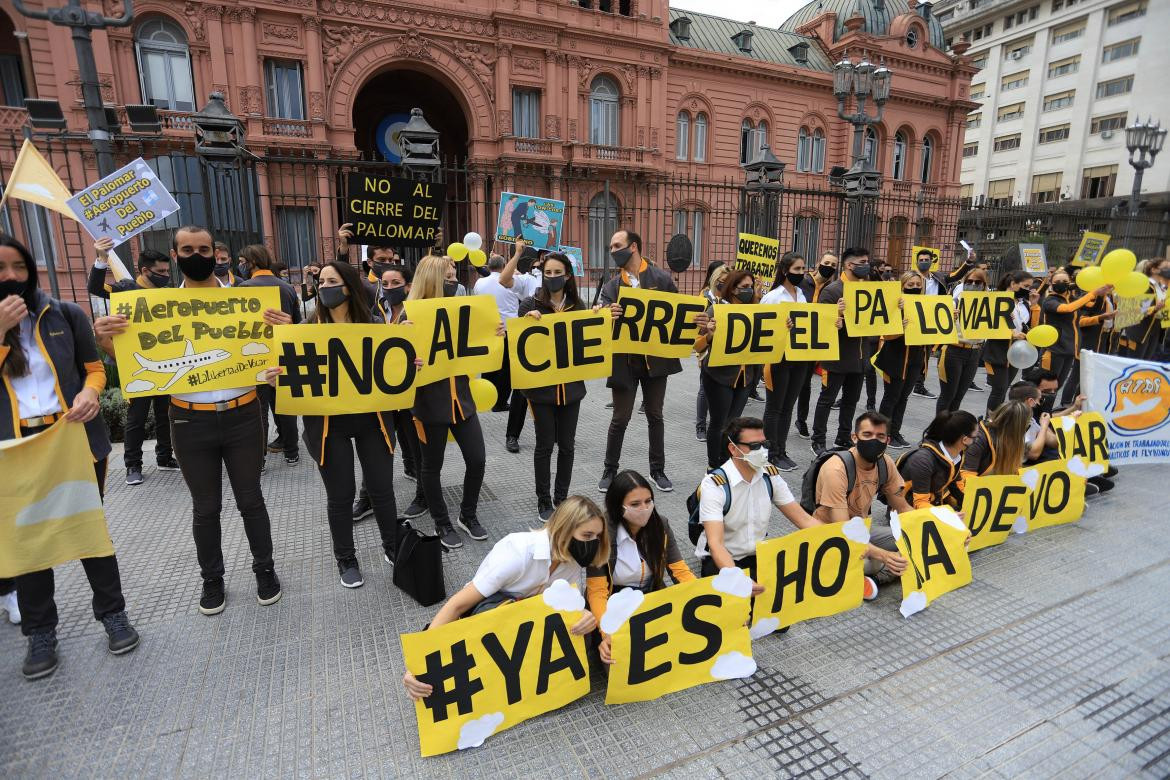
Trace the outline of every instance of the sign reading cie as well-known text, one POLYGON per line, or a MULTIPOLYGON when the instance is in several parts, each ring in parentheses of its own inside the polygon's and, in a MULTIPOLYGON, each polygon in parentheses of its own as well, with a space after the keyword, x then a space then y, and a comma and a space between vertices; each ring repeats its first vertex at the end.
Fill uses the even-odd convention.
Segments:
POLYGON ((78 220, 94 238, 109 238, 117 245, 122 243, 179 210, 179 206, 151 168, 141 157, 76 194, 67 204, 78 220))
POLYGON ((425 182, 354 172, 348 175, 343 222, 353 222, 355 239, 362 243, 392 243, 396 246, 413 247, 429 247, 434 245, 440 225, 445 198, 445 185, 441 183, 425 182))

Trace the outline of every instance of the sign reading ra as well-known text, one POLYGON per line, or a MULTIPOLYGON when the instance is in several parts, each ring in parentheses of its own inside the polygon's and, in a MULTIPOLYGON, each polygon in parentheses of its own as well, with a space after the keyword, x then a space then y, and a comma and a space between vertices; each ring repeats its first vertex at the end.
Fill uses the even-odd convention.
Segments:
POLYGON ((475 295, 449 298, 406 300, 405 305, 406 316, 417 330, 414 343, 422 347, 418 356, 424 361, 417 380, 418 384, 427 384, 454 376, 472 376, 497 370, 502 366, 503 352, 503 340, 495 335, 501 319, 493 296, 487 295, 475 295))
POLYGON ((706 310, 707 302, 702 297, 633 288, 622 286, 617 301, 622 311, 613 324, 613 352, 618 353, 656 356, 664 358, 681 358, 691 354, 698 334, 695 318, 706 310))
POLYGON ((903 297, 903 314, 905 321, 905 343, 909 346, 944 344, 958 344, 958 336, 954 314, 955 304, 953 298, 948 295, 912 295, 903 297))
POLYGON ((248 387, 264 382, 264 370, 275 362, 271 347, 272 327, 264 322, 263 313, 267 308, 280 309, 279 290, 274 287, 174 288, 117 292, 111 296, 111 310, 129 318, 129 329, 114 339, 115 354, 123 395, 128 398, 172 393, 248 387))
POLYGON ((277 325, 273 330, 279 366, 285 371, 278 377, 276 391, 276 409, 285 415, 321 415, 336 414, 339 408, 351 413, 386 411, 408 408, 414 403, 416 369, 415 358, 420 349, 412 341, 418 330, 408 325, 358 324, 277 325))
POLYGON ((784 351, 784 359, 789 362, 800 361, 822 361, 829 362, 837 360, 839 356, 839 334, 836 324, 838 312, 836 304, 796 303, 780 304, 783 320, 787 327, 787 341, 784 351))
POLYGON ((584 311, 545 315, 538 319, 526 316, 511 318, 506 322, 512 388, 526 389, 606 377, 612 375, 611 313, 604 309, 598 312, 584 311))
POLYGON ((726 568, 715 576, 676 585, 647 594, 629 587, 610 597, 600 630, 611 636, 611 654, 614 661, 609 674, 606 704, 618 704, 655 699, 665 694, 713 681, 747 677, 756 671, 747 626, 751 588, 751 580, 740 569, 726 568))
POLYGON ((779 306, 754 304, 726 304, 713 307, 716 330, 711 336, 709 366, 749 365, 770 364, 779 362, 783 354, 785 342, 783 311, 779 306))
POLYGON ((134 161, 86 188, 70 199, 67 204, 78 220, 94 238, 110 238, 117 246, 179 210, 179 206, 153 170, 141 157, 134 161))
POLYGON ((959 320, 964 338, 972 340, 987 339, 1011 339, 1013 330, 1012 312, 1015 304, 1013 294, 1009 292, 964 292, 960 295, 959 310, 959 320))
POLYGON ((931 507, 902 513, 891 512, 890 525, 899 553, 909 562, 900 580, 904 597, 899 611, 905 618, 920 611, 939 596, 970 583, 972 576, 970 563, 965 543, 969 535, 968 529, 953 511, 946 507, 931 507))
POLYGON ((1013 531, 1020 533, 1026 530, 1029 510, 1027 487, 1018 475, 988 475, 969 478, 965 484, 962 512, 972 537, 968 547, 969 552, 1003 543, 1013 531))
POLYGON ((901 334, 903 331, 902 314, 897 305, 901 292, 901 284, 895 280, 887 282, 844 282, 845 310, 845 327, 849 336, 876 336, 901 334))
POLYGON ((487 737, 537 715, 556 709, 588 694, 590 685, 583 637, 570 634, 569 627, 578 620, 585 601, 579 592, 563 580, 556 580, 541 597, 529 598, 433 629, 400 637, 406 668, 421 681, 434 687, 431 695, 415 703, 421 753, 424 757, 482 745, 487 737))
POLYGON ((779 254, 779 239, 745 233, 739 233, 737 247, 736 270, 747 270, 754 277, 756 289, 762 291, 769 290, 776 277, 779 254))
POLYGON ((428 247, 433 245, 438 234, 445 200, 445 185, 441 183, 423 182, 358 172, 348 174, 343 222, 353 222, 355 241, 362 244, 391 244, 404 247, 428 247))

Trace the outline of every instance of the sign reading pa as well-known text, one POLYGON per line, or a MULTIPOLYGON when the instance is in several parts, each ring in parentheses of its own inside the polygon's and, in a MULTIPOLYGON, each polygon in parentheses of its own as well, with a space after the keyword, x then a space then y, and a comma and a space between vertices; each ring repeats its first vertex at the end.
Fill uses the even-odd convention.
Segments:
POLYGON ((122 243, 179 210, 179 206, 151 168, 141 157, 76 194, 67 204, 78 220, 95 239, 109 238, 117 245, 122 243))
POLYGON ((356 242, 364 244, 378 244, 391 243, 396 246, 413 247, 431 247, 437 238, 445 200, 445 184, 430 182, 417 182, 409 179, 388 177, 358 172, 348 174, 343 222, 352 222, 356 242))
POLYGON ((128 318, 129 329, 114 339, 115 354, 123 396, 131 397, 246 387, 264 382, 264 370, 275 362, 271 346, 272 326, 265 323, 263 317, 265 309, 280 309, 279 292, 275 287, 237 288, 138 289, 111 295, 111 310, 128 318))

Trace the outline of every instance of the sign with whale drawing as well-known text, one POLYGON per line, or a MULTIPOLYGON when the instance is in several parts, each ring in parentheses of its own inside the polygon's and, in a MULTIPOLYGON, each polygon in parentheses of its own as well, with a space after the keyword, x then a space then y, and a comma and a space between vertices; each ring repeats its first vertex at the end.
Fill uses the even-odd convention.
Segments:
POLYGON ((278 288, 273 287, 238 288, 138 290, 116 293, 111 296, 111 311, 127 316, 130 325, 127 331, 113 340, 122 394, 127 398, 175 393, 247 387, 263 382, 264 370, 275 363, 271 342, 272 327, 264 322, 263 313, 268 308, 280 309, 278 288))

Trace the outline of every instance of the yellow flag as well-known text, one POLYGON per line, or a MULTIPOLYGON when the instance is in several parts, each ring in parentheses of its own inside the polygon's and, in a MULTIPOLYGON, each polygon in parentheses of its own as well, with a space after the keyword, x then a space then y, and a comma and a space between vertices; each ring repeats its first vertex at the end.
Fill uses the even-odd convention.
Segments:
POLYGON ((101 496, 97 485, 92 456, 84 426, 62 420, 41 434, 0 442, 0 472, 5 476, 0 482, 0 577, 9 578, 50 568, 72 560, 113 555, 114 549, 107 530, 101 496))
POLYGON ((5 190, 0 200, 0 207, 10 197, 27 201, 54 210, 71 219, 76 219, 66 202, 73 196, 49 163, 29 140, 25 139, 12 170, 5 190))

